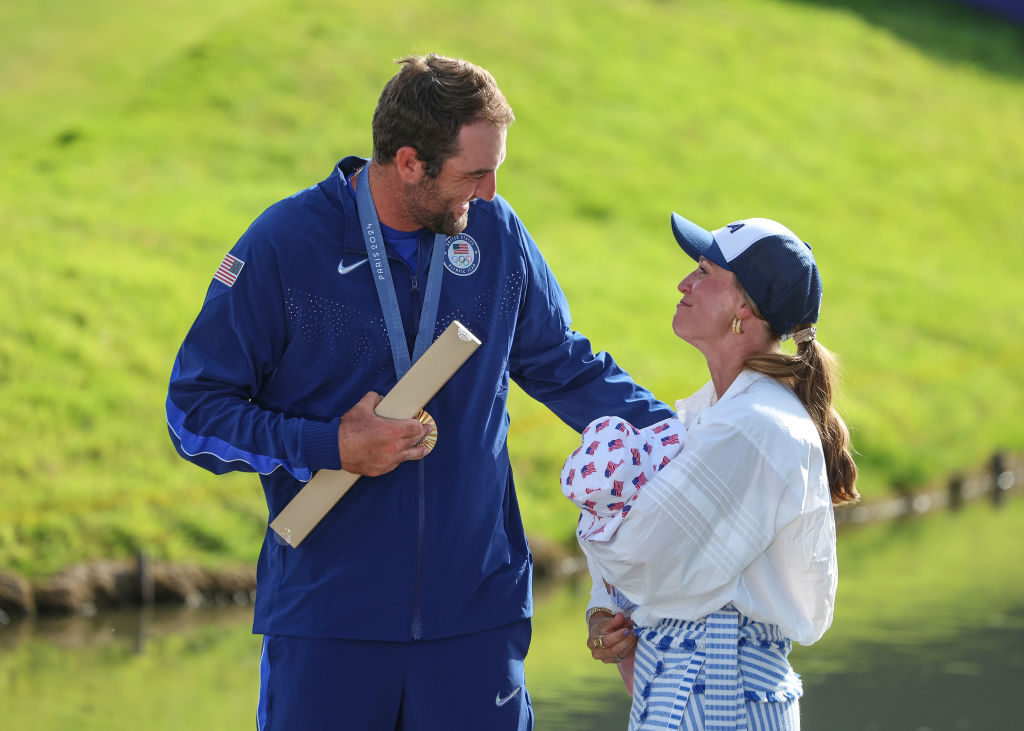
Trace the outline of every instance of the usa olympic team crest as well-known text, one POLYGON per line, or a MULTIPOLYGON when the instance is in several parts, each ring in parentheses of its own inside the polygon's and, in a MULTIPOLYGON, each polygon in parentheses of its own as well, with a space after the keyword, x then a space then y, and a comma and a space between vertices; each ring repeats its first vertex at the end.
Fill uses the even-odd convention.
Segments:
POLYGON ((479 246, 471 236, 463 233, 448 238, 446 242, 447 247, 444 265, 447 270, 456 276, 468 276, 474 273, 479 266, 481 255, 479 246))

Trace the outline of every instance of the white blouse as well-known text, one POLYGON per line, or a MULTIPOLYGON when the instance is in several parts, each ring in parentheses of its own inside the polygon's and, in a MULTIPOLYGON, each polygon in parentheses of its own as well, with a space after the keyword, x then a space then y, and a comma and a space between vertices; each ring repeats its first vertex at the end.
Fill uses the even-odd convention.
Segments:
MULTIPOLYGON (((649 476, 611 536, 604 540, 580 540, 594 579, 590 606, 615 606, 605 581, 637 606, 631 615, 638 626, 653 626, 663 619, 697 620, 730 604, 753 620, 778 625, 785 635, 806 646, 818 640, 831 625, 837 584, 835 525, 823 453, 818 432, 802 404, 789 388, 770 377, 748 370, 742 372, 718 402, 711 382, 687 399, 677 402, 678 417, 685 427, 684 446, 673 459, 649 476)), ((646 436, 639 432, 623 436, 642 446, 646 436)))

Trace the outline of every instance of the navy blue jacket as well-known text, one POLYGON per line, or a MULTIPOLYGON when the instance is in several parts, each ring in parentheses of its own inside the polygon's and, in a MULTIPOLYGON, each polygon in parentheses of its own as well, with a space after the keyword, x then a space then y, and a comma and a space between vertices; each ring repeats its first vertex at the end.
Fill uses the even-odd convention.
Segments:
MULTIPOLYGON (((618 414, 640 427, 668 417, 673 411, 631 380, 606 353, 593 354, 589 340, 571 330, 566 299, 532 239, 508 203, 498 196, 492 202, 474 200, 462 240, 474 257, 446 261, 435 336, 457 318, 483 343, 426 408, 438 424, 438 445, 425 459, 404 463, 388 475, 361 478, 297 549, 286 546, 269 527, 260 553, 254 631, 263 634, 399 641, 447 637, 488 629, 530 616, 532 563, 519 512, 506 443, 510 417, 506 409, 510 378, 578 431, 599 415, 618 414)), ((343 183, 365 160, 349 156, 325 180, 270 207, 249 228, 230 252, 243 265, 210 285, 203 307, 175 359, 167 403, 168 427, 180 455, 217 474, 233 470, 260 472, 271 521, 319 468, 341 469, 337 440, 339 417, 371 389, 385 395, 397 382, 387 334, 370 267, 359 262, 367 257, 353 198, 343 183)), ((389 248, 389 260, 408 339, 414 340, 433 235, 422 235, 417 273, 389 248)))

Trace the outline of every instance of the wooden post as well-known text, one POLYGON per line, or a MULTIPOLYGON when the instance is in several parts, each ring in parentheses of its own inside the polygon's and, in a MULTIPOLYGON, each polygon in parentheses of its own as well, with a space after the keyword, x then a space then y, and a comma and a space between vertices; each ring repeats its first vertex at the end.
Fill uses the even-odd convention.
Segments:
POLYGON ((137 576, 139 584, 139 599, 141 607, 149 607, 153 606, 155 597, 154 584, 149 562, 149 558, 143 550, 139 550, 137 556, 137 576))
POLYGON ((911 517, 915 514, 914 505, 914 493, 903 480, 898 480, 893 483, 893 487, 900 497, 900 511, 899 518, 904 519, 911 517))
POLYGON ((1005 458, 1001 452, 996 452, 993 456, 991 461, 992 481, 992 502, 995 507, 1001 507, 1003 500, 1003 494, 1004 490, 1002 485, 1007 481, 1003 476, 1007 471, 1005 465, 1005 458))
POLYGON ((963 476, 959 473, 954 473, 950 479, 949 486, 949 508, 954 511, 958 511, 962 507, 963 501, 963 476))

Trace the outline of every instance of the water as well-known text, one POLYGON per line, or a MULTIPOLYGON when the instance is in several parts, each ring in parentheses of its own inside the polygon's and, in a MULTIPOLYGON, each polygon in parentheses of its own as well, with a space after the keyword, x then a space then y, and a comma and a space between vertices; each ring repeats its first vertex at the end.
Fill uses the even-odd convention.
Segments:
MULTIPOLYGON (((944 639, 921 643, 903 643, 895 636, 873 642, 844 643, 825 640, 810 648, 795 647, 791 660, 804 679, 805 693, 800 706, 804 730, 855 731, 994 731, 1020 728, 1013 703, 1024 687, 1024 603, 987 614, 985 609, 975 615, 950 613, 910 616, 909 621, 939 624, 949 633, 944 639)), ((580 691, 580 676, 541 687, 533 693, 539 729, 624 731, 630 703, 616 674, 600 671, 600 664, 594 663, 598 671, 588 676, 584 691, 580 691)))
POLYGON ((906 729, 910 731, 984 731, 1019 728, 1019 722, 1010 711, 1021 690, 1024 677, 1024 605, 1006 613, 992 616, 992 627, 962 627, 952 640, 906 647, 889 643, 866 644, 858 649, 856 656, 842 661, 857 670, 835 672, 807 681, 802 715, 807 729, 838 729, 854 731, 880 731, 884 729, 906 729))
MULTIPOLYGON (((978 507, 963 514, 860 529, 840 534, 841 587, 835 623, 821 643, 793 650, 792 663, 804 678, 803 727, 815 731, 998 731, 1018 728, 1013 712, 1024 674, 1024 508, 1019 499, 1001 511, 978 507)), ((106 614, 94 617, 15 623, 0 630, 0 730, 115 729, 176 730, 185 729, 253 729, 260 639, 249 634, 251 611, 247 606, 106 614)), ((630 703, 615 668, 593 661, 584 646, 586 586, 551 587, 538 592, 533 644, 526 669, 539 731, 623 731, 630 703)))

